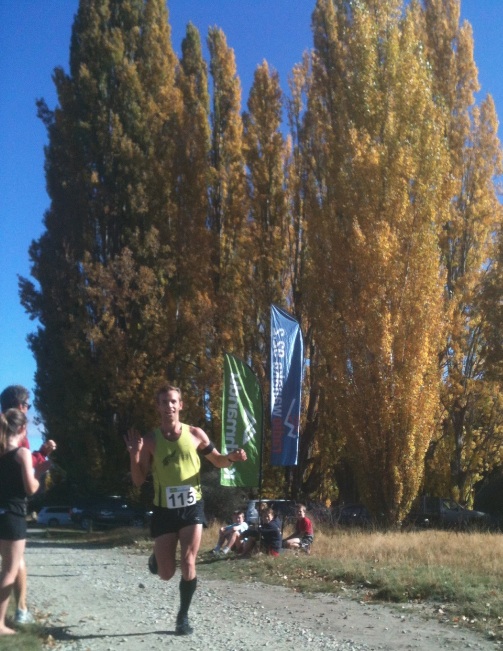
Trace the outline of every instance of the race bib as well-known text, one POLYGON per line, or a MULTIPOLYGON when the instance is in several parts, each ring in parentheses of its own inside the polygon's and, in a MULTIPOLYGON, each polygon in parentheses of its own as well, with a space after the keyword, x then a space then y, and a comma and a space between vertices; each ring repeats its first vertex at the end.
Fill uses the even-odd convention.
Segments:
POLYGON ((187 485, 182 486, 168 487, 166 489, 166 500, 168 509, 181 508, 195 504, 197 499, 194 487, 187 485))

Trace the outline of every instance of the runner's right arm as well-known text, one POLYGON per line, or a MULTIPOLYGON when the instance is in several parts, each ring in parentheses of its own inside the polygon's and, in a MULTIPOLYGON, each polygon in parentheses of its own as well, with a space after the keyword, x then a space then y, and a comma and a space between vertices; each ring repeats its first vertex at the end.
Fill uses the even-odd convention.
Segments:
POLYGON ((129 430, 127 434, 124 438, 130 456, 131 472, 132 482, 138 487, 144 483, 150 470, 151 461, 153 450, 153 441, 152 437, 147 437, 143 438, 139 432, 135 430, 129 430))

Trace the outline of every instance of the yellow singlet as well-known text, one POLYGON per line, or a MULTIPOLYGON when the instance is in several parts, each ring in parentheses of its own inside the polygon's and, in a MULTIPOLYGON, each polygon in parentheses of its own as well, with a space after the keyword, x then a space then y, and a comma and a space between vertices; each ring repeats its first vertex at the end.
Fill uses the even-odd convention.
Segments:
POLYGON ((159 427, 154 431, 155 449, 152 466, 152 470, 154 482, 154 505, 168 508, 179 508, 192 505, 202 498, 200 475, 200 459, 192 441, 189 426, 181 423, 181 434, 177 441, 170 441, 164 438, 159 427))

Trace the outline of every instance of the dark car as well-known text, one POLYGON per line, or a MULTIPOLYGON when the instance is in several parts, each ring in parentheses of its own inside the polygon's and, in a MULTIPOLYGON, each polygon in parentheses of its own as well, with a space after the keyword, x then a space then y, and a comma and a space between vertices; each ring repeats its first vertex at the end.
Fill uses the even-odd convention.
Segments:
POLYGON ((71 509, 71 519, 74 524, 88 531, 96 527, 112 527, 127 526, 142 527, 148 524, 150 513, 143 508, 134 506, 129 502, 123 498, 118 496, 110 496, 105 498, 91 499, 86 501, 71 509))
POLYGON ((332 524, 333 516, 331 509, 323 503, 317 502, 307 501, 306 506, 306 512, 308 517, 315 522, 318 523, 332 524))
POLYGON ((367 508, 362 504, 356 504, 352 505, 347 505, 336 508, 334 515, 334 522, 342 526, 349 526, 368 527, 373 525, 373 520, 367 508))
POLYGON ((428 496, 420 496, 415 502, 409 514, 406 519, 405 524, 423 528, 428 528, 457 529, 461 530, 474 528, 475 529, 489 529, 493 527, 493 519, 486 513, 469 509, 449 498, 434 497, 428 496))

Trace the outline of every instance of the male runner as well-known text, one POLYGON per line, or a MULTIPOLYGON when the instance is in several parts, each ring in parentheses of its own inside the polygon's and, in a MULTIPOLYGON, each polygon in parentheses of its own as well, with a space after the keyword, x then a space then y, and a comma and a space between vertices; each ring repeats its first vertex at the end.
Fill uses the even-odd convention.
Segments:
POLYGON ((205 520, 200 478, 200 452, 217 468, 230 467, 233 463, 246 460, 246 453, 241 448, 226 455, 220 454, 202 429, 181 423, 179 417, 183 405, 180 389, 165 384, 156 392, 156 404, 161 420, 160 426, 144 438, 137 430, 130 430, 124 438, 130 455, 132 481, 138 487, 146 480, 148 473, 152 471, 155 491, 151 532, 154 539, 154 555, 149 564, 151 570, 158 573, 161 579, 170 581, 176 570, 176 549, 179 540, 181 549, 180 608, 177 617, 175 631, 177 635, 189 635, 193 630, 188 621, 188 610, 197 585, 196 560, 201 540, 203 524, 205 520))

